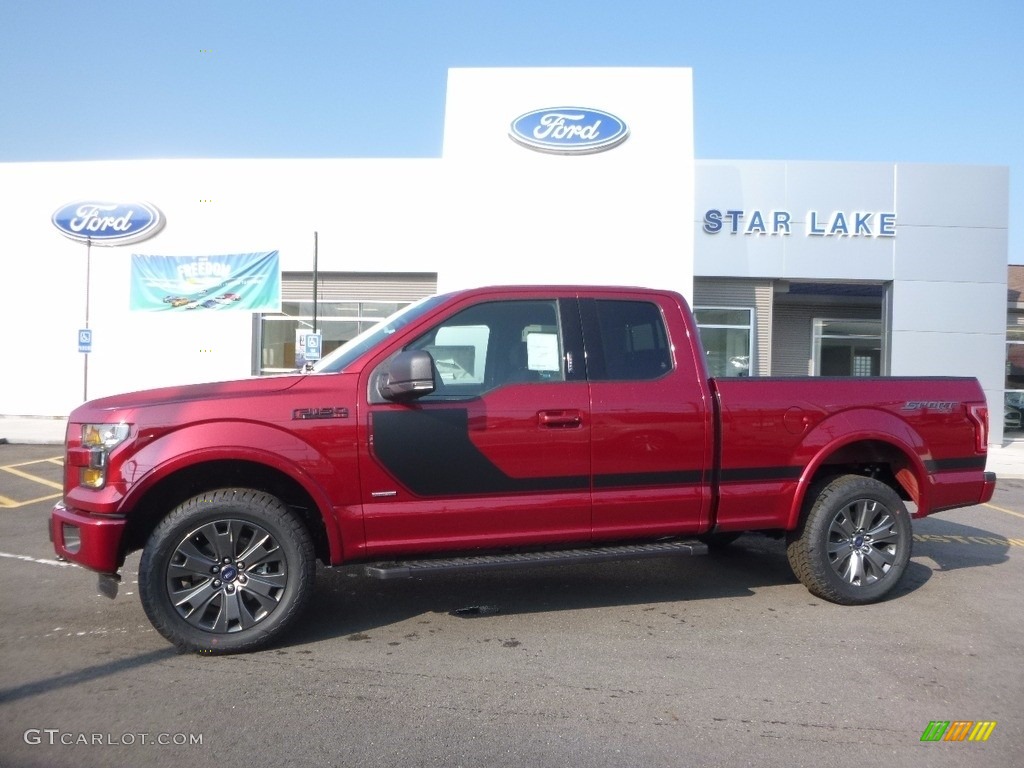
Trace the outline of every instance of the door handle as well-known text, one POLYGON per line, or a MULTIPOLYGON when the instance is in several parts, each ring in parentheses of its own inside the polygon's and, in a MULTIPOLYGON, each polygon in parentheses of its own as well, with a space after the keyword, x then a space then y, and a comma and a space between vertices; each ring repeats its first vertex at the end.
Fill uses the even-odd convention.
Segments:
POLYGON ((582 415, 580 411, 572 409, 564 410, 542 411, 538 413, 538 422, 540 427, 555 428, 569 428, 582 426, 582 415))

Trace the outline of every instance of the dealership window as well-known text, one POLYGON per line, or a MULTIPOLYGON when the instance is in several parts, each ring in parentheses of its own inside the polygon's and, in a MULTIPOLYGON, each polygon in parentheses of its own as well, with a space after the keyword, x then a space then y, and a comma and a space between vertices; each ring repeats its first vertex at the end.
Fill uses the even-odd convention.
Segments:
MULTIPOLYGON (((301 345, 303 334, 313 331, 313 310, 311 302, 282 302, 282 313, 262 315, 260 374, 270 374, 294 371, 304 364, 301 345)), ((396 302, 338 302, 318 302, 316 325, 322 336, 322 354, 326 354, 407 304, 396 302)))
POLYGON ((752 370, 757 370, 753 366, 753 324, 754 310, 750 308, 720 307, 697 307, 694 312, 705 353, 709 372, 713 377, 732 377, 749 376, 752 370))
POLYGON ((1024 326, 1010 325, 1007 329, 1005 396, 1003 419, 1004 429, 1010 436, 1017 438, 1024 436, 1024 326))
POLYGON ((833 319, 815 318, 813 324, 814 375, 826 376, 858 377, 881 375, 882 347, 882 324, 880 320, 857 319, 833 319))
POLYGON ((412 302, 436 292, 436 274, 343 273, 321 272, 318 277, 318 297, 314 311, 312 273, 286 273, 282 273, 282 301, 280 313, 257 315, 255 322, 256 341, 253 364, 254 372, 263 375, 292 372, 304 365, 303 340, 306 333, 317 329, 322 335, 321 353, 325 355, 360 333, 412 302))

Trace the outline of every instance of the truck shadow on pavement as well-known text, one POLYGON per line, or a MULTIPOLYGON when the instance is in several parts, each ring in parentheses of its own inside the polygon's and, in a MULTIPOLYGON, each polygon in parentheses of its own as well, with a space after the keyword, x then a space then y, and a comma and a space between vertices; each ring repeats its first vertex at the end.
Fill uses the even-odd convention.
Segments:
POLYGON ((967 568, 996 565, 1008 561, 1011 546, 1024 546, 1024 539, 1012 539, 981 529, 934 517, 915 522, 912 558, 928 557, 934 562, 940 571, 949 571, 967 568))
POLYGON ((179 654, 174 647, 167 647, 133 656, 87 667, 70 672, 4 689, 0 689, 0 703, 7 703, 71 687, 76 685, 106 678, 173 658, 179 654))
POLYGON ((910 562, 898 587, 894 589, 888 599, 897 599, 918 589, 930 580, 935 573, 971 568, 995 566, 1009 561, 1009 548, 1015 544, 1005 537, 977 528, 933 517, 914 522, 913 529, 914 540, 910 562), (923 561, 930 560, 932 564, 923 561))
MULTIPOLYGON (((729 547, 702 557, 669 557, 596 564, 564 565, 461 573, 385 581, 366 578, 357 567, 319 570, 316 595, 302 620, 277 647, 296 646, 342 636, 363 638, 367 632, 430 614, 445 614, 464 619, 493 615, 516 615, 675 603, 692 604, 698 601, 755 597, 758 589, 791 586, 801 601, 825 602, 808 594, 790 570, 783 541, 755 534, 745 536, 729 547)), ((909 593, 928 580, 931 570, 912 561, 898 594, 909 593)))
MULTIPOLYGON (((319 570, 317 591, 309 611, 278 647, 295 646, 343 636, 362 638, 366 632, 429 614, 446 614, 465 619, 499 614, 512 615, 755 597, 759 588, 791 586, 809 601, 825 603, 807 593, 789 569, 784 540, 748 533, 731 546, 702 557, 670 557, 597 564, 566 565, 461 573, 385 581, 366 578, 358 567, 319 570)), ((932 518, 916 522, 912 557, 901 583, 885 600, 898 600, 918 590, 937 572, 1001 564, 1007 560, 1011 541, 977 528, 932 518)))

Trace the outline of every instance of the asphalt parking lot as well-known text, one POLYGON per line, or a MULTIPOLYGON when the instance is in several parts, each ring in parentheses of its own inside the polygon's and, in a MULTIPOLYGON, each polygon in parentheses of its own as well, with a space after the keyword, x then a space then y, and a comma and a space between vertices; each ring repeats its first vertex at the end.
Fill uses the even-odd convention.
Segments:
POLYGON ((1024 480, 1002 480, 991 503, 916 521, 912 563, 896 596, 872 607, 837 607, 813 597, 791 576, 780 541, 746 535, 722 555, 484 573, 390 582, 367 581, 353 569, 320 569, 315 601, 299 627, 274 649, 246 656, 208 657, 178 654, 149 626, 134 590, 138 554, 130 557, 121 593, 114 602, 96 594, 94 574, 54 560, 44 526, 60 490, 60 447, 52 445, 0 445, 0 766, 368 766, 815 766, 824 765, 1017 766, 1024 746, 1024 480), (921 741, 935 721, 993 723, 986 741, 921 741))

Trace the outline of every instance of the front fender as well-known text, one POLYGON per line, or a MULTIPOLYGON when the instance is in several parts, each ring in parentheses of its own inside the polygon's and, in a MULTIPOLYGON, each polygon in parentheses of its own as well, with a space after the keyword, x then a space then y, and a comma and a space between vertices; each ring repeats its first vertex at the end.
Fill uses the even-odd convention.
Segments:
POLYGON ((352 477, 339 476, 335 466, 314 447, 291 432, 270 424, 241 421, 230 421, 190 425, 157 435, 142 433, 137 440, 142 444, 120 465, 121 478, 126 491, 120 507, 125 511, 133 510, 158 483, 183 470, 213 461, 241 461, 269 467, 285 475, 301 486, 314 502, 324 523, 332 562, 340 561, 342 550, 342 526, 337 515, 337 506, 357 504, 358 490, 352 477), (341 487, 341 498, 336 492, 341 487), (333 498, 329 488, 335 491, 333 498))

